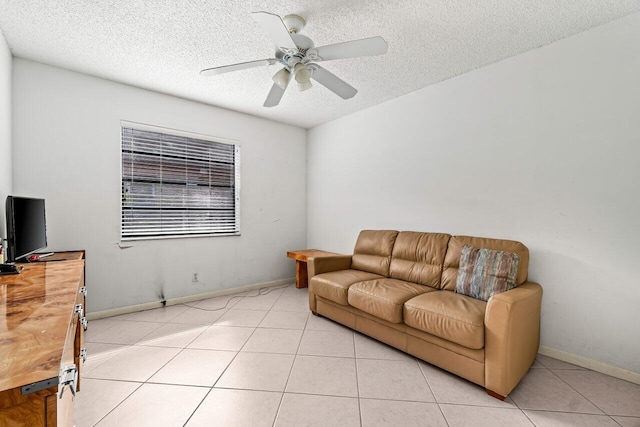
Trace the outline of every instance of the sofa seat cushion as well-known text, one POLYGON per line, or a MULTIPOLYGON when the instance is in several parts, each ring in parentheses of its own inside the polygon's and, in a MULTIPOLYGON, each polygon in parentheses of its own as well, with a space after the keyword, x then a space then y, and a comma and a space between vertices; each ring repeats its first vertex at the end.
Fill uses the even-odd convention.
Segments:
POLYGON ((484 347, 484 319, 487 302, 449 291, 436 291, 420 295, 405 302, 403 312, 405 324, 411 327, 472 349, 480 349, 484 347))
POLYGON ((349 269, 330 272, 317 275, 312 277, 309 282, 309 291, 317 295, 342 305, 348 305, 348 290, 350 286, 357 282, 378 279, 384 277, 379 275, 362 271, 349 269))
POLYGON ((393 323, 401 323, 403 320, 403 306, 406 301, 416 296, 426 292, 437 292, 432 288, 400 280, 384 278, 364 281, 356 283, 351 286, 348 291, 348 303, 352 306, 361 310, 369 314, 393 323))

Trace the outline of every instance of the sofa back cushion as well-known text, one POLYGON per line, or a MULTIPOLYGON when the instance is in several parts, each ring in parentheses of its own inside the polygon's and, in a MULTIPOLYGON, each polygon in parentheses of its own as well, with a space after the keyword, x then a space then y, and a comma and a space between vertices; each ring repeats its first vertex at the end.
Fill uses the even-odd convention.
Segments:
POLYGON ((518 270, 516 278, 516 286, 520 285, 525 282, 527 278, 529 259, 529 252, 527 247, 520 242, 509 240, 464 236, 453 236, 449 241, 444 263, 444 270, 442 276, 441 288, 452 291, 455 291, 462 249, 465 244, 477 248, 488 249, 515 253, 519 256, 518 270))
POLYGON ((363 230, 360 233, 355 246, 353 255, 351 268, 377 274, 388 277, 389 275, 389 268, 392 251, 398 232, 391 230, 363 230))
POLYGON ((432 287, 436 289, 440 287, 444 261, 448 243, 451 237, 449 234, 412 232, 400 232, 396 239, 393 249, 390 267, 390 278, 402 280, 432 287))

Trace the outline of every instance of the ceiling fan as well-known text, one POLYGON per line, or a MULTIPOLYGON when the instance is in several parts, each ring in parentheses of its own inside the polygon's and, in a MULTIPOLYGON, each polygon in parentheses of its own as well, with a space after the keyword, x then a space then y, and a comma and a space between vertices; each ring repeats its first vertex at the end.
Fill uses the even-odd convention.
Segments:
POLYGON ((278 105, 290 81, 295 79, 301 92, 312 87, 311 78, 344 99, 352 98, 357 93, 356 89, 329 71, 316 63, 321 61, 378 55, 386 53, 388 48, 387 42, 381 37, 374 37, 323 46, 316 48, 310 38, 298 33, 306 26, 305 20, 297 15, 287 15, 282 19, 277 15, 266 12, 253 12, 253 17, 274 42, 276 47, 275 57, 229 65, 205 69, 199 73, 203 76, 211 76, 266 65, 280 64, 284 67, 273 76, 274 83, 264 103, 264 107, 272 107, 278 105))

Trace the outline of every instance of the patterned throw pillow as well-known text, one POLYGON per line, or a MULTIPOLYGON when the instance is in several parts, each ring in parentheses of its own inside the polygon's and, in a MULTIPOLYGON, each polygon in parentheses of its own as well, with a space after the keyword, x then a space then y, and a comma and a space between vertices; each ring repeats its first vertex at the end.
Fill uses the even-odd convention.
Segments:
POLYGON ((492 295, 507 291, 515 287, 519 261, 519 255, 509 252, 475 248, 471 246, 465 245, 462 250, 455 292, 470 296, 487 302, 492 295))

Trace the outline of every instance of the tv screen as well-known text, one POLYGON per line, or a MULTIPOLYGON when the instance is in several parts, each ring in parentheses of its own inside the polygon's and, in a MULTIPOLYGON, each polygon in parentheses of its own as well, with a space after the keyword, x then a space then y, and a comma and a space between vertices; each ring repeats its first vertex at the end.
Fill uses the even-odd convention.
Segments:
POLYGON ((7 241, 7 262, 14 262, 44 248, 47 246, 46 229, 45 200, 43 199, 7 196, 6 203, 7 241))

